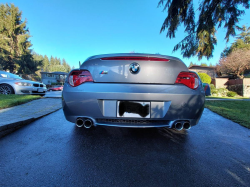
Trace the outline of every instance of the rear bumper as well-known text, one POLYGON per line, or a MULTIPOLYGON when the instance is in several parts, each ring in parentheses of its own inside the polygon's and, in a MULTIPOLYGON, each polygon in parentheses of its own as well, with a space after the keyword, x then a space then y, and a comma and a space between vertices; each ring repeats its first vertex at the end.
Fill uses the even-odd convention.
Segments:
POLYGON ((203 88, 200 86, 197 90, 193 90, 183 85, 161 85, 139 84, 92 83, 85 83, 77 87, 72 87, 65 82, 63 93, 62 91, 62 103, 65 116, 67 120, 74 123, 78 117, 87 118, 91 118, 95 125, 115 126, 126 127, 165 127, 171 127, 175 121, 182 120, 190 121, 191 127, 197 124, 203 112, 205 97, 203 88), (151 113, 150 119, 142 118, 123 118, 117 117, 117 102, 122 100, 151 102, 150 115, 151 113))

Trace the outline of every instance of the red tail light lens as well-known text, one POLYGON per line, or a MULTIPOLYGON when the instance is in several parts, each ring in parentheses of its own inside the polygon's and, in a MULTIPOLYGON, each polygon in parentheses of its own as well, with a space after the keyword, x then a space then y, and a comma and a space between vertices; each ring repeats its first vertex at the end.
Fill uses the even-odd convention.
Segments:
POLYGON ((119 56, 115 57, 109 57, 101 58, 101 60, 130 60, 145 61, 169 61, 169 59, 162 58, 152 57, 148 57, 132 56, 119 56))
POLYGON ((76 71, 72 71, 69 76, 69 84, 74 87, 79 86, 79 85, 84 83, 87 82, 93 82, 93 79, 89 71, 85 70, 74 70, 76 71))
POLYGON ((197 74, 190 72, 180 72, 177 78, 175 83, 179 84, 183 84, 187 86, 192 89, 197 89, 199 85, 199 80, 197 74))

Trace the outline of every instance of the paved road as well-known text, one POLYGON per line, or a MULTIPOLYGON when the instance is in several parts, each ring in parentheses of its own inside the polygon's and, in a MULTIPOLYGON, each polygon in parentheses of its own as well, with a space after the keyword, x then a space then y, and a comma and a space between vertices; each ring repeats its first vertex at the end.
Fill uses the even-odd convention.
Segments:
POLYGON ((250 186, 250 130, 240 126, 206 109, 199 124, 187 132, 178 132, 164 128, 154 129, 133 129, 109 127, 98 127, 94 130, 90 131, 83 129, 75 128, 74 124, 67 122, 64 118, 62 110, 56 112, 38 120, 9 135, 0 139, 0 187, 19 186, 138 186, 250 186))
POLYGON ((44 97, 58 97, 56 98, 61 97, 62 97, 62 91, 50 91, 46 92, 46 93, 44 97))

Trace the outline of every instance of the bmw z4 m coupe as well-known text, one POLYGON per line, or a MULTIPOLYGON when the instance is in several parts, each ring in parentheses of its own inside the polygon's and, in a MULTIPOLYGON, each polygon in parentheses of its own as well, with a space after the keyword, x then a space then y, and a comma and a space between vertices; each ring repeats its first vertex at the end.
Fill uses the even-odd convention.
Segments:
POLYGON ((89 58, 81 65, 79 69, 75 69, 70 72, 65 82, 62 94, 62 103, 65 116, 67 120, 76 124, 76 126, 88 128, 100 125, 109 126, 139 128, 156 127, 163 127, 174 128, 178 130, 189 129, 198 123, 204 108, 205 95, 201 80, 195 72, 189 71, 185 64, 179 59, 174 57, 169 56, 148 54, 128 53, 130 54, 110 54, 93 56, 89 58))

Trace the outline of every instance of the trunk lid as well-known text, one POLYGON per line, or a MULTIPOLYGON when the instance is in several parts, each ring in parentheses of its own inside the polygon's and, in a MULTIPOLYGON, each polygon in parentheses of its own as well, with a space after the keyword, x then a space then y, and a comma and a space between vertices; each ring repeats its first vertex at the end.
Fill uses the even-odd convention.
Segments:
POLYGON ((188 71, 188 69, 184 63, 179 59, 174 57, 161 55, 140 54, 136 53, 131 53, 127 54, 118 54, 102 55, 94 56, 89 58, 82 64, 80 68, 88 70, 91 74, 95 82, 116 83, 135 83, 158 84, 174 84, 178 75, 182 71, 188 71), (138 68, 139 66, 139 72, 134 73, 138 68))

